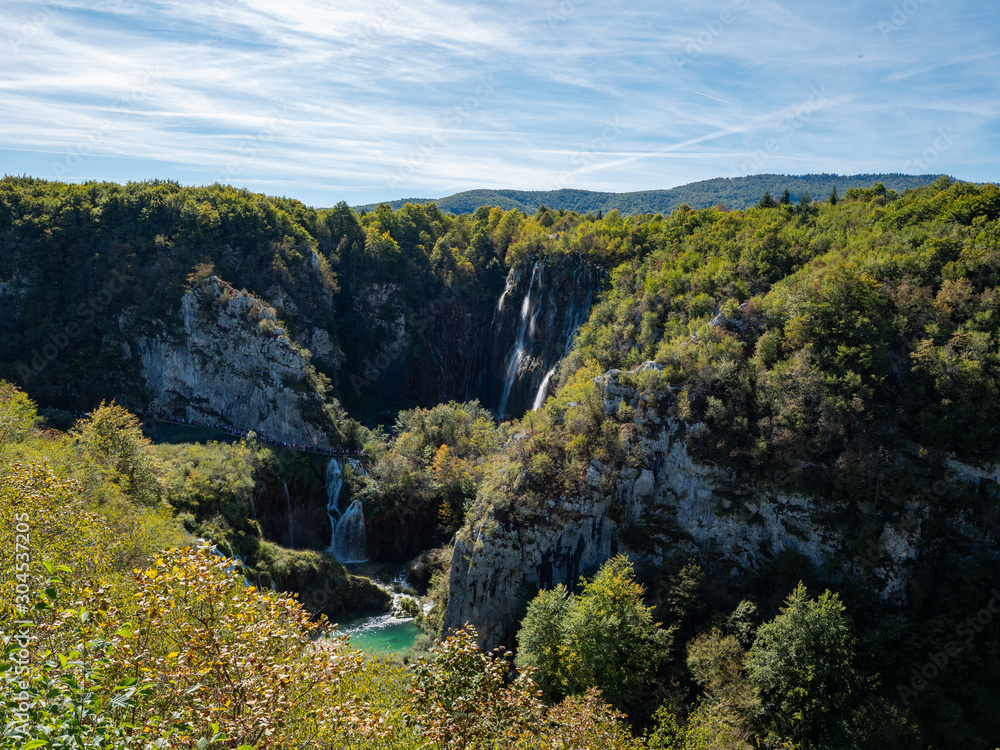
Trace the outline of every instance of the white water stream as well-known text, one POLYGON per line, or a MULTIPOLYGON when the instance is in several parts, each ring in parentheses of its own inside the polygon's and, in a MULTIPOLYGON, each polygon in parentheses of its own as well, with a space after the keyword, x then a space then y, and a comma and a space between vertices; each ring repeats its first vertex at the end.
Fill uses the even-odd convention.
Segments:
MULTIPOLYGON (((327 551, 342 563, 353 563, 367 561, 366 531, 361 499, 355 499, 344 512, 340 512, 339 501, 344 484, 343 473, 343 460, 336 458, 331 458, 327 468, 325 485, 328 499, 327 512, 331 525, 331 541, 327 551)), ((353 467, 360 471, 356 461, 348 459, 353 467)))
POLYGON ((498 420, 504 419, 510 393, 519 371, 523 360, 526 346, 526 335, 534 337, 537 311, 532 315, 531 296, 540 262, 535 261, 528 289, 521 306, 518 333, 513 347, 507 361, 504 376, 504 382, 502 394, 496 414, 498 420))

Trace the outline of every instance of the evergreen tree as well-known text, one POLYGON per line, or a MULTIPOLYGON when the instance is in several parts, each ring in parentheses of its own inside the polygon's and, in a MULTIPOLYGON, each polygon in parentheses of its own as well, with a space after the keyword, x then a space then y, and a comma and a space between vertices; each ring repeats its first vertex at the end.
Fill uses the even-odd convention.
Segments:
POLYGON ((772 208, 777 206, 777 204, 772 197, 768 191, 763 195, 758 204, 758 207, 762 209, 767 209, 772 208))
POLYGON ((786 188, 783 192, 779 202, 782 206, 787 206, 791 204, 791 200, 790 191, 786 188))

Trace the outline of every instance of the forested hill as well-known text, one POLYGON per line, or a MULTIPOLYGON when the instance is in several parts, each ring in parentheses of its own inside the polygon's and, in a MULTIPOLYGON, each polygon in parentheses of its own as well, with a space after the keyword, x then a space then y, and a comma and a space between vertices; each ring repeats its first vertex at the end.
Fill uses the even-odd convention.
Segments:
MULTIPOLYGON (((540 205, 582 213, 607 212, 616 208, 623 216, 647 213, 668 213, 684 203, 696 209, 711 207, 721 203, 730 209, 744 209, 756 204, 766 191, 777 198, 787 189, 793 202, 807 192, 814 198, 826 198, 835 187, 840 194, 853 187, 867 188, 879 183, 899 193, 931 183, 941 175, 912 175, 891 173, 846 175, 826 174, 791 175, 765 174, 733 178, 717 178, 695 182, 669 189, 619 193, 566 189, 547 191, 507 190, 474 190, 461 192, 435 201, 441 211, 457 214, 468 214, 483 206, 497 206, 505 210, 517 209, 532 214, 540 205)), ((387 202, 395 210, 408 203, 421 204, 434 200, 410 198, 387 202)), ((357 206, 355 210, 371 210, 379 204, 357 206)))
MULTIPOLYGON (((85 736, 76 747, 164 747, 195 747, 225 731, 223 747, 430 748, 471 747, 509 723, 518 734, 491 744, 498 750, 570 746, 588 750, 694 750, 705 747, 888 750, 1000 747, 1000 609, 1000 186, 939 180, 901 195, 881 184, 787 202, 755 198, 749 210, 681 209, 657 216, 490 209, 450 216, 432 204, 354 213, 344 202, 327 211, 222 185, 193 188, 171 182, 70 184, 12 177, 0 182, 0 570, 15 571, 18 535, 31 535, 29 571, 0 577, 0 623, 33 620, 26 689, 13 640, 0 653, 0 725, 30 696, 35 736, 85 736), (298 591, 309 606, 333 616, 377 595, 328 556, 352 507, 371 562, 411 565, 430 592, 421 625, 434 638, 470 622, 478 631, 450 638, 410 670, 317 640, 308 612, 269 589, 298 591), (208 424, 364 455, 359 465, 247 441, 228 443, 208 424), (247 587, 228 562, 194 551, 160 554, 188 532, 244 559, 247 587), (478 645, 516 647, 521 677, 476 650, 478 645), (163 435, 163 416, 186 440, 153 447, 141 431, 163 435)), ((0 728, 0 750, 41 746, 9 739, 0 728)))

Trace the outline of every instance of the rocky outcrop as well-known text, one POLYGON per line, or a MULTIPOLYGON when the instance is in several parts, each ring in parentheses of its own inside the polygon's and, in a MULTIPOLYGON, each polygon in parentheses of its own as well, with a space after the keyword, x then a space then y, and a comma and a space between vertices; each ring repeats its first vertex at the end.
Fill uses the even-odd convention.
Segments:
POLYGON ((537 590, 576 582, 582 572, 594 569, 616 552, 616 525, 608 516, 610 498, 593 497, 554 505, 548 523, 533 526, 517 525, 487 532, 485 526, 478 529, 472 542, 457 539, 452 559, 449 587, 449 598, 444 624, 446 630, 472 623, 476 625, 482 646, 486 649, 509 643, 525 606, 537 590))
MULTIPOLYGON (((640 569, 656 570, 668 561, 693 556, 738 586, 749 573, 759 571, 784 551, 794 551, 833 581, 850 576, 862 576, 886 601, 905 602, 910 570, 924 549, 923 528, 930 521, 927 508, 916 503, 892 514, 887 520, 870 509, 831 507, 830 502, 787 491, 769 477, 752 481, 732 471, 696 461, 688 451, 684 432, 707 429, 702 425, 687 426, 647 408, 645 395, 629 384, 634 375, 612 371, 594 380, 605 394, 605 410, 612 415, 623 401, 636 411, 634 436, 630 447, 631 467, 615 469, 593 462, 588 473, 589 489, 578 497, 550 499, 545 513, 519 519, 516 509, 500 515, 490 512, 456 544, 451 569, 449 600, 444 625, 447 630, 471 622, 477 627, 484 648, 510 643, 525 605, 538 589, 577 582, 580 574, 595 569, 616 552, 628 553, 640 569), (861 545, 833 518, 850 510, 869 527, 882 529, 874 538, 861 545)), ((975 471, 981 481, 996 481, 997 475, 989 471, 975 471)), ((652 362, 638 369, 658 368, 652 362)), ((951 528, 961 535, 959 522, 951 528)))
POLYGON ((326 447, 330 446, 331 426, 324 412, 322 395, 315 390, 307 353, 294 344, 279 323, 274 310, 249 293, 238 291, 213 275, 198 288, 185 294, 180 305, 181 331, 178 335, 165 333, 139 338, 134 346, 149 397, 148 410, 186 419, 222 423, 243 430, 254 430, 283 441, 326 447))

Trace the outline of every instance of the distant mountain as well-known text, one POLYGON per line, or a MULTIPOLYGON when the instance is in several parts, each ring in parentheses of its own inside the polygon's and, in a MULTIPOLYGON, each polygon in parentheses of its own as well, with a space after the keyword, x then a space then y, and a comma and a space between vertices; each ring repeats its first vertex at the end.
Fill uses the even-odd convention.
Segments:
MULTIPOLYGON (((468 214, 483 206, 496 206, 508 210, 516 208, 529 214, 534 213, 539 205, 585 213, 617 209, 621 214, 666 213, 685 203, 694 208, 704 208, 721 203, 731 209, 743 209, 757 203, 766 191, 778 199, 786 188, 795 202, 807 191, 814 199, 826 199, 835 186, 840 196, 850 187, 869 187, 879 182, 899 193, 931 183, 942 175, 913 175, 889 173, 848 175, 822 174, 794 175, 764 174, 733 178, 714 178, 669 189, 619 193, 566 189, 550 191, 503 190, 470 190, 433 201, 443 211, 455 214, 468 214)), ((432 202, 432 199, 403 199, 387 202, 394 210, 408 203, 422 204, 432 202)), ((355 206, 356 210, 371 210, 380 204, 355 206)))

